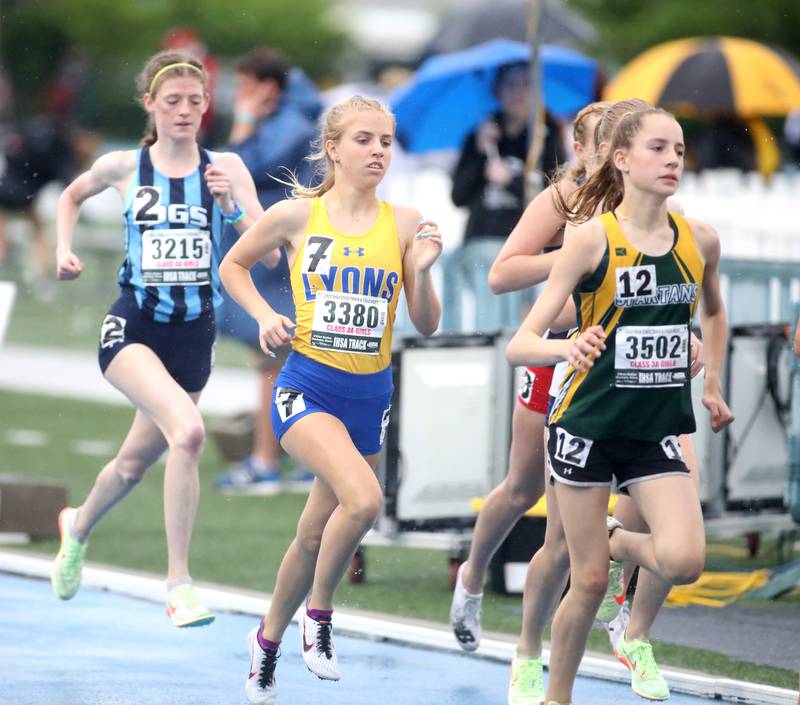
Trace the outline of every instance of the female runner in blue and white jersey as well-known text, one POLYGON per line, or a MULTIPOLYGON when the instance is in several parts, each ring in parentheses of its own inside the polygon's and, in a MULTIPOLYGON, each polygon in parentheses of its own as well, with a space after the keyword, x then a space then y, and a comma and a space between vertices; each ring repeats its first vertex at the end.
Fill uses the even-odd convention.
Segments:
POLYGON ((138 84, 149 126, 140 149, 107 153, 67 187, 59 200, 57 216, 57 264, 59 280, 78 279, 84 266, 71 247, 81 203, 112 186, 124 200, 125 259, 119 271, 120 296, 102 322, 99 339, 99 364, 106 379, 130 399, 137 411, 132 425, 116 456, 101 470, 89 495, 78 508, 65 508, 58 517, 62 543, 51 572, 53 590, 60 599, 71 599, 79 590, 88 537, 101 518, 136 485, 148 468, 168 449, 164 479, 165 522, 168 554, 167 613, 178 628, 211 623, 214 615, 199 603, 191 585, 187 558, 199 495, 198 465, 205 439, 204 424, 195 405, 210 374, 215 333, 214 308, 221 302, 219 271, 221 230, 225 220, 243 231, 262 213, 251 176, 238 156, 232 153, 210 153, 196 143, 197 130, 209 103, 206 73, 199 62, 180 52, 161 52, 146 62, 138 84))

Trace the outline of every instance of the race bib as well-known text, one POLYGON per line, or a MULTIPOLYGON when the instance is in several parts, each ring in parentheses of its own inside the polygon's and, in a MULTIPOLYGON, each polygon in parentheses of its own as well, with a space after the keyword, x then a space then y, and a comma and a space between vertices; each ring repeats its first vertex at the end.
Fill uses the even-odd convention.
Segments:
POLYGON ((303 394, 301 391, 289 388, 277 387, 275 397, 275 404, 282 422, 286 421, 297 414, 306 410, 306 406, 303 394))
POLYGON ((617 267, 615 272, 616 280, 616 287, 615 306, 622 308, 632 306, 653 304, 657 289, 656 274, 656 269, 654 265, 642 265, 644 266, 617 267))
POLYGON ((388 318, 388 303, 384 298, 342 292, 318 291, 315 299, 311 338, 312 347, 319 349, 361 354, 379 355, 381 342, 388 318))
POLYGON ((100 333, 100 346, 104 349, 110 348, 117 344, 124 342, 125 338, 126 319, 112 314, 107 314, 103 320, 100 333))
POLYGON ((142 234, 142 276, 145 285, 172 285, 195 286, 211 284, 211 239, 209 231, 194 229, 149 229, 142 234))
POLYGON ((667 326, 625 326, 617 328, 615 340, 615 386, 634 388, 681 387, 689 380, 689 330, 687 325, 669 325, 667 326))
POLYGON ((322 276, 328 276, 330 272, 334 247, 334 238, 322 235, 316 235, 312 234, 307 236, 303 253, 302 272, 318 274, 322 276))
POLYGON ((523 372, 523 376, 519 391, 519 397, 523 402, 528 403, 531 401, 534 383, 536 378, 535 373, 532 372, 526 367, 523 372))
POLYGON ((576 466, 581 468, 585 468, 591 448, 593 444, 592 440, 572 435, 564 429, 560 427, 555 427, 556 439, 554 457, 563 463, 576 466))

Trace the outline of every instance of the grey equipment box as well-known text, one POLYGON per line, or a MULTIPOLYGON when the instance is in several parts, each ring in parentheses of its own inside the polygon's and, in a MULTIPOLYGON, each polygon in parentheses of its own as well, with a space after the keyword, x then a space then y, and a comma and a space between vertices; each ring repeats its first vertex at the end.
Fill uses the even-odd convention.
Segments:
POLYGON ((59 533, 57 521, 60 510, 66 506, 68 501, 68 494, 66 485, 54 482, 32 481, 26 478, 3 475, 0 479, 0 533, 20 533, 36 538, 58 537, 59 533))

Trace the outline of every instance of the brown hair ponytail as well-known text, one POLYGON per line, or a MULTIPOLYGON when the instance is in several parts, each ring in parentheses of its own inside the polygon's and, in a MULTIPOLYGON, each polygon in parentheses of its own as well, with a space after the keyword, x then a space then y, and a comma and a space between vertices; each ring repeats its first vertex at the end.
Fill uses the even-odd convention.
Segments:
MULTIPOLYGON (((624 184, 621 172, 614 166, 613 155, 617 150, 629 148, 640 129, 644 117, 655 114, 672 115, 665 110, 645 104, 646 108, 626 113, 620 117, 612 133, 607 154, 600 166, 587 181, 572 193, 568 203, 558 190, 555 194, 557 212, 566 220, 573 223, 582 223, 592 218, 598 213, 613 211, 621 202, 624 195, 624 184)), ((601 126, 599 122, 596 137, 601 126)))
MULTIPOLYGON (((597 116, 602 116, 607 109, 611 107, 612 103, 607 101, 598 101, 587 105, 578 112, 575 117, 573 122, 572 131, 573 141, 585 146, 591 138, 594 143, 594 132, 588 133, 588 123, 590 117, 597 116)), ((569 181, 576 182, 580 181, 586 178, 587 170, 585 160, 579 159, 566 170, 562 178, 569 181)))

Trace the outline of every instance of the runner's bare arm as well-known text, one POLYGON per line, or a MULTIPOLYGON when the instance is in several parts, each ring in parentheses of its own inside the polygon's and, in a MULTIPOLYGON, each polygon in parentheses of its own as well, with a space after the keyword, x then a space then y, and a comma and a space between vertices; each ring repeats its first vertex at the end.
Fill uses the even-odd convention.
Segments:
POLYGON ((560 182, 540 192, 526 208, 517 224, 507 239, 489 271, 489 285, 494 294, 499 294, 526 288, 542 282, 547 278, 555 260, 556 252, 542 253, 544 247, 557 245, 558 237, 564 226, 564 220, 556 211, 554 202, 556 188, 565 198, 574 190, 575 186, 572 182, 560 182))
POLYGON ((135 151, 115 151, 99 157, 89 170, 80 175, 65 188, 58 201, 56 219, 57 241, 56 255, 57 261, 57 274, 59 279, 68 280, 78 278, 84 265, 72 250, 72 239, 79 215, 80 208, 84 201, 112 186, 124 195, 124 184, 133 172, 136 162, 135 151))
POLYGON ((690 221, 704 264, 704 270, 700 313, 701 329, 703 334, 705 367, 703 398, 703 403, 710 412, 712 431, 717 432, 732 422, 734 417, 721 395, 721 376, 728 335, 727 319, 719 283, 718 265, 720 256, 720 239, 714 228, 707 224, 697 221, 690 221))
POLYGON ((603 333, 599 326, 592 327, 579 337, 580 344, 573 341, 543 339, 542 335, 558 316, 577 284, 596 268, 605 250, 606 240, 602 224, 595 218, 565 235, 564 245, 560 251, 544 289, 520 328, 509 343, 507 349, 507 357, 510 365, 551 365, 566 359, 577 366, 578 361, 591 367, 591 361, 588 356, 594 351, 601 350, 603 333))
POLYGON ((800 319, 797 323, 793 343, 793 350, 795 355, 800 357, 800 319))
POLYGON ((410 318, 415 327, 422 335, 431 336, 438 327, 441 315, 441 306, 434 288, 430 268, 442 252, 442 240, 436 224, 428 220, 424 220, 419 212, 412 208, 401 206, 394 206, 403 255, 403 281, 410 318))
MULTIPOLYGON (((214 163, 208 166, 204 175, 211 191, 217 198, 222 193, 229 192, 231 201, 220 202, 220 206, 224 212, 231 212, 236 204, 246 215, 234 225, 239 234, 243 233, 255 223, 263 212, 252 176, 239 155, 232 152, 225 152, 217 155, 214 163)), ((275 268, 280 261, 280 249, 274 249, 265 255, 261 261, 269 268, 275 268)))
POLYGON ((281 200, 263 213, 260 217, 239 239, 232 247, 220 265, 220 277, 227 291, 254 319, 258 320, 266 314, 274 314, 273 310, 261 296, 253 283, 250 273, 251 268, 269 252, 284 245, 289 249, 293 248, 293 244, 301 236, 309 216, 311 204, 311 199, 281 200))

